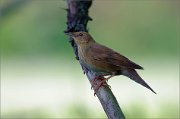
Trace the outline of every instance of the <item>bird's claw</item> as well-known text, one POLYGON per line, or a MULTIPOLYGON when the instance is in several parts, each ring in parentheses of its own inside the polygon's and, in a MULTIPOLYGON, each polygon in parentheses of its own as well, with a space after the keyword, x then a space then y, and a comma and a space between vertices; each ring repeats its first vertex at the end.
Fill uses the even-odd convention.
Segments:
POLYGON ((96 76, 91 82, 92 86, 91 84, 91 89, 93 89, 93 85, 97 85, 96 81, 100 79, 100 80, 104 80, 104 77, 100 76, 96 76))
POLYGON ((97 91, 98 91, 101 86, 106 86, 110 88, 111 90, 111 86, 107 84, 106 79, 105 79, 101 81, 95 86, 94 92, 94 96, 95 96, 97 91))
POLYGON ((98 91, 101 86, 106 86, 110 88, 112 87, 106 83, 108 82, 105 82, 109 79, 107 79, 102 76, 98 76, 96 77, 95 77, 91 83, 92 84, 91 89, 94 87, 94 96, 95 96, 97 91, 98 91), (101 81, 97 83, 97 80, 101 80, 101 81))

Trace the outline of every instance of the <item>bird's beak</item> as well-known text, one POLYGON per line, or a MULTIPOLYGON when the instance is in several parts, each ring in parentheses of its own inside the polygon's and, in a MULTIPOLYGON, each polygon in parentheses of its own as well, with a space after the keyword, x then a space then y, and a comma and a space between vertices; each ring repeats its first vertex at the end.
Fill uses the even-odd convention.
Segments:
POLYGON ((71 37, 75 36, 74 35, 73 32, 70 32, 68 33, 65 34, 71 37))

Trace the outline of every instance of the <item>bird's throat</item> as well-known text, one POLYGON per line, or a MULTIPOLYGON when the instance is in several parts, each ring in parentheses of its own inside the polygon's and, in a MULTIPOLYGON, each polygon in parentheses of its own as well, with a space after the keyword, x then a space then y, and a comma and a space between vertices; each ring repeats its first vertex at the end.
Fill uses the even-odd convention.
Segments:
MULTIPOLYGON (((85 54, 86 50, 87 49, 80 47, 82 46, 78 46, 78 55, 81 61, 82 61, 86 59, 85 55, 86 53, 85 54)), ((84 61, 84 62, 85 62, 86 61, 84 61)))

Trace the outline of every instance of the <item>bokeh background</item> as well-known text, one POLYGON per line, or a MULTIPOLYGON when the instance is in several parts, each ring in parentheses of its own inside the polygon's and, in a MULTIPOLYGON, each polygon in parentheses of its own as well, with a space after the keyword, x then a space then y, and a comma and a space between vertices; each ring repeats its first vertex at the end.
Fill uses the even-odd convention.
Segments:
MULTIPOLYGON (((4 118, 107 118, 97 98, 93 96, 93 91, 87 78, 83 74, 80 66, 75 58, 72 48, 68 42, 68 38, 63 32, 66 28, 66 11, 62 9, 67 8, 66 1, 62 0, 0 0, 0 9, 1 13, 0 18, 1 61, 1 117, 4 118)), ((123 76, 112 78, 109 82, 116 97, 124 113, 127 118, 179 118, 179 50, 180 28, 180 13, 179 15, 180 2, 173 0, 134 0, 124 0, 120 1, 116 0, 94 0, 92 6, 89 11, 93 21, 88 23, 89 31, 96 40, 96 41, 109 47, 119 52, 135 62, 143 66, 145 70, 139 72, 144 79, 157 93, 157 96, 147 89, 127 78, 123 76)))

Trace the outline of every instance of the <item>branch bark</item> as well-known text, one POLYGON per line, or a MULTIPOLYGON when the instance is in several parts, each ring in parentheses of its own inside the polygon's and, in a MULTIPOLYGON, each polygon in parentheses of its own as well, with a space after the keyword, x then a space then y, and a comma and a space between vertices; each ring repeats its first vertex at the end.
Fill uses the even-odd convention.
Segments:
MULTIPOLYGON (((89 17, 88 12, 88 11, 92 3, 92 0, 86 0, 82 1, 78 0, 67 0, 68 6, 67 13, 68 11, 67 20, 67 29, 65 32, 83 31, 84 31, 88 32, 87 28, 87 24, 89 20, 93 20, 89 17)), ((109 87, 105 86, 101 86, 97 92, 96 93, 97 96, 106 114, 109 119, 125 119, 125 117, 115 97, 109 87)), ((90 69, 88 69, 79 62, 87 76, 91 84, 92 81, 95 77, 95 73, 90 69)), ((70 42, 74 50, 75 55, 77 60, 79 59, 78 56, 77 50, 78 50, 76 45, 72 38, 70 38, 69 42, 70 42)), ((98 79, 95 83, 99 83, 98 79)), ((94 87, 93 88, 94 90, 94 87)))

